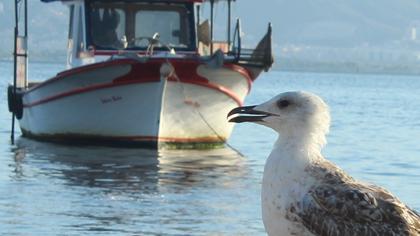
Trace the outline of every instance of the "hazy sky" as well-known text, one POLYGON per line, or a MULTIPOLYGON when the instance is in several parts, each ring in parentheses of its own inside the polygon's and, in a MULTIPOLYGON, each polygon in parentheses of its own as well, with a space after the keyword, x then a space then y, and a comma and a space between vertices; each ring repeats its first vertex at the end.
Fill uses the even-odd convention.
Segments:
MULTIPOLYGON (((277 50, 286 45, 292 44, 334 47, 357 47, 361 45, 375 45, 379 46, 386 45, 409 38, 411 29, 420 26, 420 0, 288 0, 273 0, 255 1, 237 0, 234 9, 234 15, 241 18, 246 43, 256 44, 266 31, 268 22, 273 22, 273 39, 277 50)), ((44 4, 37 0, 30 0, 31 36, 32 44, 37 43, 36 48, 44 50, 56 50, 60 48, 64 49, 67 26, 67 9, 59 3, 44 4)), ((9 0, 0 0, 0 34, 6 36, 6 40, 0 41, 0 53, 4 53, 10 47, 12 39, 13 1, 9 0)), ((225 25, 226 5, 222 4, 216 10, 218 39, 222 37, 222 29, 225 25)), ((208 11, 208 7, 203 8, 208 11)))

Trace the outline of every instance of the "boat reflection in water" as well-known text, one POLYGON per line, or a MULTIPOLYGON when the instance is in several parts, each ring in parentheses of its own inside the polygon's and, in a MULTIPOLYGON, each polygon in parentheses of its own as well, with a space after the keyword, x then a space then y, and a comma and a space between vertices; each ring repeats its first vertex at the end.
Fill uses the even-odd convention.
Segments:
POLYGON ((180 186, 201 186, 219 183, 218 178, 234 178, 245 174, 243 163, 244 159, 242 155, 229 148, 206 150, 165 150, 120 148, 89 146, 72 146, 50 143, 37 142, 21 137, 17 142, 17 148, 14 150, 17 176, 24 176, 25 169, 20 165, 24 162, 35 165, 38 170, 49 177, 65 180, 65 185, 72 185, 88 187, 97 187, 144 193, 160 192, 160 187, 166 187, 179 189, 180 186))
MULTIPOLYGON (((221 232, 231 235, 238 232, 249 232, 250 227, 261 229, 260 224, 257 217, 254 227, 249 225, 249 220, 257 212, 258 199, 257 195, 258 177, 253 178, 252 171, 246 166, 247 159, 231 149, 217 149, 205 151, 183 150, 164 151, 88 146, 71 146, 33 141, 22 137, 16 141, 17 146, 13 151, 14 159, 9 166, 12 185, 7 185, 5 192, 8 200, 7 210, 11 204, 16 207, 7 215, 8 219, 18 222, 31 222, 26 228, 20 228, 13 224, 6 230, 21 235, 46 229, 59 235, 68 235, 68 232, 75 232, 79 235, 105 234, 144 235, 190 235, 194 232, 200 235, 213 235, 221 232), (243 202, 238 210, 238 201, 243 202)), ((0 210, 3 209, 0 197, 0 210)))

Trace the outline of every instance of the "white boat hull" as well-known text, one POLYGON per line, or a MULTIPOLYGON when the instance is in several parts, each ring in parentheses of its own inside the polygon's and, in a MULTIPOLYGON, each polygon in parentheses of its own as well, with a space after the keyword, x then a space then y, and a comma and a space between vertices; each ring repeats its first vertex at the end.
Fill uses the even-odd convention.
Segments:
POLYGON ((78 71, 63 74, 26 92, 23 97, 23 116, 20 120, 20 125, 23 135, 34 138, 55 141, 88 142, 115 144, 125 143, 143 146, 158 146, 162 144, 182 144, 193 147, 197 144, 215 144, 224 143, 231 134, 233 124, 227 122, 226 115, 229 111, 242 103, 250 88, 250 79, 237 68, 224 67, 215 69, 202 64, 197 66, 193 76, 187 79, 189 71, 174 66, 176 75, 168 78, 159 78, 139 79, 135 76, 128 75, 135 73, 136 64, 126 60, 120 63, 111 63, 107 66, 92 68, 82 72, 78 71), (120 82, 114 83, 120 77, 120 82))

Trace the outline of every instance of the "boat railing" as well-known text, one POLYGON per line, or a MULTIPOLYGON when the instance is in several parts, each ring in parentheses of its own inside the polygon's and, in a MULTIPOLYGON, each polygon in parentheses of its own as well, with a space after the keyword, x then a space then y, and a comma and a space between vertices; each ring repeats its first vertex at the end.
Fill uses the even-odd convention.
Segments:
POLYGON ((239 19, 238 19, 235 27, 233 39, 233 44, 230 49, 227 55, 233 56, 238 64, 244 65, 248 66, 261 67, 266 71, 271 67, 274 61, 272 51, 272 28, 271 24, 269 24, 267 32, 254 49, 244 48, 242 47, 241 30, 241 24, 239 19))

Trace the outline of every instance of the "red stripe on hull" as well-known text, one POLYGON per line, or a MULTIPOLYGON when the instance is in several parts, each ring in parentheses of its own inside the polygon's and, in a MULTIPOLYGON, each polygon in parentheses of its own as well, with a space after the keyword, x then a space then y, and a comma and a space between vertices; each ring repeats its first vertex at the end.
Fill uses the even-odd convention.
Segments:
POLYGON ((31 132, 27 130, 21 129, 24 136, 36 139, 45 140, 62 141, 66 141, 76 140, 81 141, 96 140, 98 144, 102 141, 131 142, 144 142, 177 143, 218 143, 227 141, 225 137, 212 137, 214 136, 191 138, 169 137, 145 136, 103 136, 99 135, 79 134, 73 134, 69 133, 65 134, 36 134, 31 132))
MULTIPOLYGON (((132 65, 132 70, 127 74, 114 80, 115 81, 135 80, 144 79, 157 78, 154 80, 159 80, 160 76, 160 66, 164 63, 170 62, 174 67, 177 74, 181 81, 185 79, 190 80, 194 79, 202 81, 208 81, 207 79, 200 76, 196 72, 199 65, 204 65, 196 59, 177 59, 153 58, 144 63, 131 59, 123 59, 101 62, 75 68, 58 73, 56 76, 41 83, 29 89, 26 93, 30 93, 38 89, 54 82, 58 80, 67 79, 71 76, 77 75, 82 73, 94 71, 94 70, 104 68, 122 65, 132 65)), ((239 73, 246 78, 249 90, 250 91, 253 80, 250 72, 243 67, 233 64, 226 64, 224 67, 239 73)))
POLYGON ((206 87, 211 89, 216 90, 223 93, 228 96, 235 101, 238 105, 238 106, 242 106, 243 104, 243 102, 239 96, 231 90, 227 88, 217 84, 208 82, 207 83, 199 81, 183 81, 180 83, 184 83, 196 85, 206 87))
MULTIPOLYGON (((112 82, 97 84, 81 88, 77 88, 72 90, 53 95, 28 104, 24 104, 24 107, 30 107, 42 104, 65 97, 101 89, 103 89, 131 84, 158 82, 160 81, 160 69, 163 63, 167 63, 168 60, 163 58, 151 59, 144 63, 129 59, 123 59, 97 63, 72 69, 70 70, 59 73, 56 77, 46 81, 27 91, 26 94, 30 93, 39 88, 52 83, 58 80, 68 79, 72 76, 96 70, 102 68, 107 68, 120 65, 131 65, 131 71, 124 75, 113 80, 112 82)), ((197 69, 202 63, 196 60, 188 59, 169 59, 170 63, 174 66, 176 74, 181 82, 205 87, 219 91, 232 98, 238 105, 242 105, 242 99, 231 90, 218 84, 212 83, 206 78, 205 78, 197 74, 197 69)), ((252 78, 249 73, 245 68, 232 64, 226 64, 224 67, 233 71, 237 72, 242 75, 248 84, 248 93, 252 84, 252 78)), ((179 81, 174 77, 170 77, 168 81, 179 81)))
MULTIPOLYGON (((24 107, 27 108, 32 107, 50 102, 56 100, 67 97, 80 94, 97 90, 115 87, 133 84, 147 83, 154 82, 158 82, 152 80, 148 81, 140 80, 131 80, 127 81, 124 81, 116 83, 109 83, 101 84, 77 89, 61 93, 27 104, 24 104, 24 107)), ((182 81, 182 83, 192 84, 209 88, 223 93, 231 98, 240 106, 242 106, 242 101, 239 96, 238 96, 232 91, 222 86, 215 84, 207 82, 197 81, 182 81)))
MULTIPOLYGON (((113 83, 108 83, 95 85, 82 88, 80 88, 65 92, 54 95, 28 104, 26 104, 22 105, 26 108, 35 106, 46 103, 66 97, 84 93, 96 90, 104 89, 114 87, 127 85, 131 84, 138 83, 138 81, 125 81, 127 82, 113 83)), ((142 81, 142 83, 148 83, 143 81, 142 81)))
MULTIPOLYGON (((121 55, 121 52, 114 50, 97 50, 93 51, 93 53, 94 56, 106 56, 121 55)), ((201 55, 196 51, 177 51, 177 54, 184 55, 190 57, 197 57, 201 55)), ((144 51, 133 51, 133 53, 135 53, 138 55, 146 56, 146 52, 144 51)))
POLYGON ((60 72, 56 76, 30 88, 26 93, 30 93, 38 89, 54 82, 58 80, 67 79, 68 79, 68 76, 71 76, 79 74, 86 72, 89 72, 96 69, 110 67, 120 65, 124 65, 128 64, 129 65, 134 64, 137 62, 135 60, 129 59, 123 59, 119 60, 109 61, 98 63, 92 64, 75 68, 60 72))
MULTIPOLYGON (((135 137, 128 137, 129 140, 136 141, 155 141, 159 142, 176 143, 208 143, 221 142, 225 142, 227 138, 217 137, 210 137, 190 138, 184 138, 168 137, 164 137, 144 136, 139 136, 135 137)), ((124 139, 128 139, 125 136, 124 139)))
MULTIPOLYGON (((107 68, 115 66, 126 65, 131 65, 132 67, 131 71, 127 74, 119 78, 115 79, 115 81, 124 80, 134 80, 156 78, 155 80, 160 80, 160 68, 163 63, 167 63, 169 61, 176 69, 177 73, 185 74, 186 71, 189 72, 188 75, 196 74, 197 67, 202 64, 196 59, 189 58, 181 59, 152 58, 145 62, 140 62, 133 59, 121 59, 96 63, 83 66, 67 70, 59 73, 54 77, 43 82, 29 89, 26 93, 30 93, 40 88, 59 80, 68 79, 70 78, 68 77, 92 71, 103 68, 107 68)), ((200 79, 206 79, 201 77, 200 79)))

